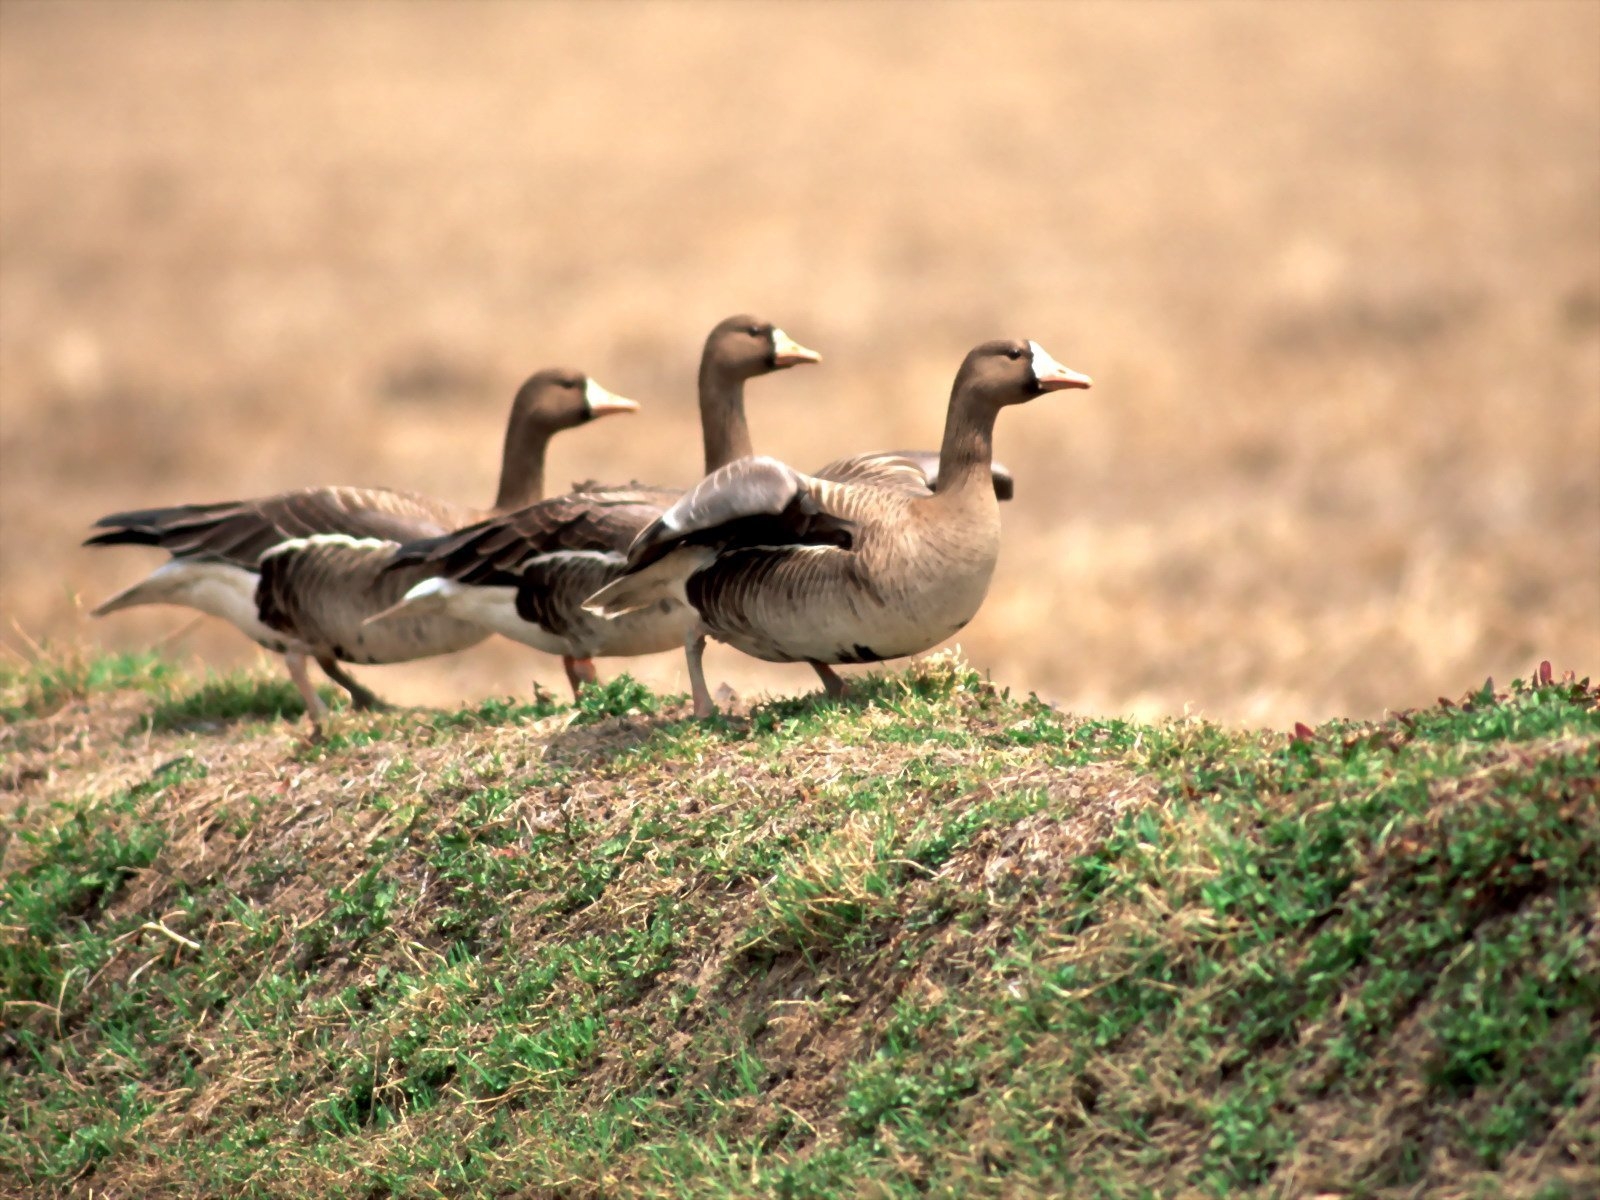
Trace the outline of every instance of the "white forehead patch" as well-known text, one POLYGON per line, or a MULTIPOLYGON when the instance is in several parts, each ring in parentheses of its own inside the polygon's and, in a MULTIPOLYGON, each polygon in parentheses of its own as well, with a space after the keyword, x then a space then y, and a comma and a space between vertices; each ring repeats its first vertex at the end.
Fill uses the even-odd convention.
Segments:
POLYGON ((585 385, 585 402, 591 414, 596 405, 610 399, 612 395, 592 378, 587 378, 585 385))
POLYGON ((1032 353, 1032 367, 1035 380, 1043 379, 1062 370, 1062 365, 1057 361, 1035 341, 1030 340, 1028 344, 1032 353))

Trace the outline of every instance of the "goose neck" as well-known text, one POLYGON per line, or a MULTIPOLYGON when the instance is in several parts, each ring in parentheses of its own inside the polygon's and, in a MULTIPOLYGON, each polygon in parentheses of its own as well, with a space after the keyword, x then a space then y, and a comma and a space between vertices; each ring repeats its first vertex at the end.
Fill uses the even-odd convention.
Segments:
POLYGON ((544 499, 544 477, 546 453, 550 436, 549 430, 524 424, 514 418, 506 433, 499 484, 494 506, 500 512, 510 511, 544 499))
POLYGON ((712 364, 703 362, 700 369, 698 386, 704 453, 704 467, 707 474, 737 459, 753 455, 753 450, 744 405, 744 380, 736 375, 718 369, 712 364))
POLYGON ((959 391, 952 399, 948 413, 940 455, 938 481, 936 491, 937 495, 954 495, 975 486, 992 491, 991 469, 993 431, 997 412, 988 405, 966 402, 959 391))

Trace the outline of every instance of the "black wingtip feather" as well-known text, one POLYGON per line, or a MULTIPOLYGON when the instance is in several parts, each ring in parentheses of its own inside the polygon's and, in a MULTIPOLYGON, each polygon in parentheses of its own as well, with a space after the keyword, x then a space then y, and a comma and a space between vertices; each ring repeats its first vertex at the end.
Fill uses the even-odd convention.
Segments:
POLYGON ((999 501, 1011 501, 1014 497, 1014 480, 1009 471, 997 465, 992 468, 992 477, 995 494, 999 501))
MULTIPOLYGON (((162 544, 159 532, 146 529, 132 528, 117 528, 89 537, 83 541, 82 546, 118 545, 123 544, 146 545, 158 546, 162 544)), ((96 527, 100 527, 108 522, 96 522, 96 527)))

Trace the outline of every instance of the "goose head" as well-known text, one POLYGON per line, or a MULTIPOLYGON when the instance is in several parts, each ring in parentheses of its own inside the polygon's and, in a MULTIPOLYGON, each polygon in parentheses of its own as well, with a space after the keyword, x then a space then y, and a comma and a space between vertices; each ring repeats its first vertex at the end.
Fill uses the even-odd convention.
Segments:
POLYGON ((1036 342, 1029 340, 996 340, 981 344, 968 353, 957 376, 954 391, 995 408, 1026 402, 1047 392, 1071 388, 1090 388, 1091 378, 1063 366, 1036 342))
POLYGON ((820 362, 821 355, 799 344, 770 322, 745 314, 725 318, 713 328, 706 341, 702 361, 705 367, 724 377, 747 379, 802 364, 820 362))
POLYGON ((564 369, 548 369, 531 376, 516 393, 506 431, 499 488, 494 508, 502 512, 542 499, 544 483, 544 459, 549 440, 558 433, 605 415, 638 411, 639 403, 613 394, 581 372, 564 369))
POLYGON ((541 370, 529 378, 517 392, 513 405, 511 421, 513 426, 544 437, 575 427, 602 416, 637 412, 641 406, 635 401, 613 394, 582 372, 559 368, 541 370))

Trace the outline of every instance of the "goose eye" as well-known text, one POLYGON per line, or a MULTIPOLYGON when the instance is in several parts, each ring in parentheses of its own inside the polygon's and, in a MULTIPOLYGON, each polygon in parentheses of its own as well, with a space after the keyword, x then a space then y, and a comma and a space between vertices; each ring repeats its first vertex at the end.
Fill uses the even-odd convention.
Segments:
POLYGON ((1012 347, 1006 351, 1008 357, 1013 360, 1020 360, 1022 357, 1022 352, 1020 348, 1012 347))
POLYGON ((760 337, 764 331, 759 326, 753 325, 746 329, 747 334, 753 337, 760 337))

